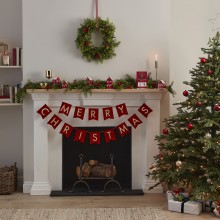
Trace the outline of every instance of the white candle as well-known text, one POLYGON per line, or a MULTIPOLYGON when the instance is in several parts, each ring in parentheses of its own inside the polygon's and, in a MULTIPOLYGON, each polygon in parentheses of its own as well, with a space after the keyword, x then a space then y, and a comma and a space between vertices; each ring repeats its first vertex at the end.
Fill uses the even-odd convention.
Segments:
POLYGON ((157 70, 158 66, 158 55, 156 53, 155 58, 155 67, 157 70))

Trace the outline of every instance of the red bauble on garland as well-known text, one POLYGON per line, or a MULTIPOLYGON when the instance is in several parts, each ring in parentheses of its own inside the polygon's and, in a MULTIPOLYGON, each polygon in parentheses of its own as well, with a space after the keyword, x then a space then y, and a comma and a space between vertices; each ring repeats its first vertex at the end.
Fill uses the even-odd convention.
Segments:
POLYGON ((163 128, 163 132, 162 130, 163 134, 165 134, 165 135, 169 133, 168 129, 166 127, 164 130, 163 128))
POLYGON ((188 96, 188 91, 185 90, 183 93, 184 96, 188 96))
POLYGON ((193 124, 191 123, 190 122, 187 126, 190 131, 193 127, 193 124))
POLYGON ((200 62, 203 64, 206 63, 207 59, 206 61, 206 58, 200 58, 200 62))

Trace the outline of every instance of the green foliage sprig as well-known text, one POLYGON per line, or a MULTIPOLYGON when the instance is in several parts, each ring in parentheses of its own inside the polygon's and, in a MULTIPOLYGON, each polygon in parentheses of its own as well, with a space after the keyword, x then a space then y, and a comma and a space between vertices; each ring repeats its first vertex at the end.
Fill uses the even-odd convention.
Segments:
POLYGON ((78 34, 76 39, 75 42, 77 48, 80 49, 83 58, 86 58, 88 62, 89 61, 93 60, 98 62, 103 63, 104 60, 110 59, 116 56, 115 49, 115 48, 119 46, 120 42, 116 40, 114 33, 115 31, 115 26, 107 19, 108 20, 103 20, 100 18, 96 19, 98 20, 85 19, 83 25, 82 23, 80 27, 78 30, 78 34), (93 44, 92 39, 92 33, 96 30, 97 30, 101 33, 103 37, 103 41, 101 45, 101 46, 98 47, 93 44))

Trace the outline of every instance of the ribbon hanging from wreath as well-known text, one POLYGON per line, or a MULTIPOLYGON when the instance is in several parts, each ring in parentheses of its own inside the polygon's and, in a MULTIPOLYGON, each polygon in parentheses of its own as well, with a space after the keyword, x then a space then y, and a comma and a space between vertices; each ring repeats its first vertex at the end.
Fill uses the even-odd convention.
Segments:
POLYGON ((87 59, 87 61, 91 61, 93 60, 98 62, 103 63, 104 60, 110 59, 116 56, 115 49, 115 48, 119 46, 120 42, 116 40, 115 33, 115 27, 113 23, 109 21, 109 19, 104 20, 99 17, 98 16, 98 0, 95 0, 96 6, 96 18, 95 20, 87 18, 88 19, 84 19, 84 23, 81 24, 80 28, 78 28, 78 33, 77 37, 75 41, 76 47, 81 50, 82 56, 82 57, 87 59), (98 47, 93 44, 92 37, 92 33, 97 30, 102 36, 102 44, 98 47))

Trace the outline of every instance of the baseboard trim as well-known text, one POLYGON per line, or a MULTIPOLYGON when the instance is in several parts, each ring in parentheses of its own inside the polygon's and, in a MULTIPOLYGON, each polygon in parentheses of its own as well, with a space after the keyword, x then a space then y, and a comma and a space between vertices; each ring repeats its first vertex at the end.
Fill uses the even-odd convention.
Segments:
POLYGON ((30 194, 31 189, 33 184, 34 183, 30 181, 26 181, 25 183, 24 181, 23 188, 23 193, 27 193, 30 194))

